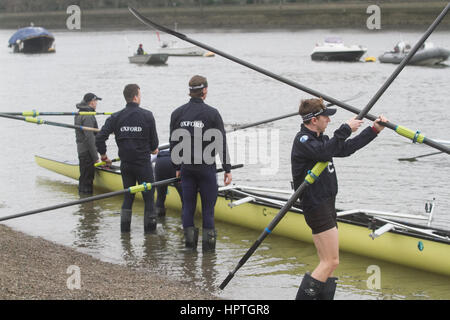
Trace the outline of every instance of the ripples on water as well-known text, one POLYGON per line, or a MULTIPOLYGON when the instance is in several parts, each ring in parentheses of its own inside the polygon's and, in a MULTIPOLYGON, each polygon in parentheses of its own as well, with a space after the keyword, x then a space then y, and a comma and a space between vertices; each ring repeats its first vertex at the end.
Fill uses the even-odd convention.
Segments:
MULTIPOLYGON (((91 91, 103 98, 97 111, 117 111, 123 107, 122 89, 128 83, 139 83, 144 103, 154 113, 161 142, 167 141, 170 112, 187 101, 187 82, 193 74, 207 75, 210 86, 207 103, 217 107, 227 125, 248 123, 297 111, 300 99, 307 98, 307 94, 217 56, 213 58, 170 58, 166 67, 137 66, 128 63, 127 55, 142 42, 147 52, 158 45, 155 32, 139 31, 115 31, 111 32, 55 32, 57 53, 50 55, 13 55, 4 48, 0 51, 2 74, 0 78, 0 111, 72 111, 85 93, 91 91)), ((143 236, 142 215, 134 215, 130 237, 120 235, 118 212, 121 199, 110 199, 13 220, 6 223, 16 229, 73 247, 107 261, 155 270, 159 273, 190 283, 194 283, 225 298, 236 299, 293 299, 303 274, 313 269, 318 261, 313 245, 274 236, 269 237, 222 292, 217 287, 261 232, 217 222, 219 236, 216 253, 210 254, 194 253, 184 250, 179 213, 171 212, 158 226, 158 234, 143 236)), ((435 197, 437 202, 434 226, 450 229, 450 181, 446 178, 450 163, 445 154, 420 159, 416 162, 399 162, 398 158, 414 156, 435 151, 427 146, 415 145, 387 129, 369 147, 349 158, 335 159, 340 185, 338 205, 342 209, 363 208, 411 213, 423 213, 424 201, 435 197)), ((304 31, 188 33, 191 37, 338 99, 344 99, 362 91, 366 94, 350 104, 361 109, 394 70, 394 65, 375 63, 326 63, 312 62, 309 57, 315 43, 336 32, 329 30, 304 31)), ((38 154, 64 160, 77 159, 73 130, 29 124, 1 118, 0 132, 2 138, 0 214, 5 215, 77 199, 76 183, 40 168, 34 163, 33 155, 38 154)), ((450 76, 450 68, 407 67, 372 109, 371 114, 384 114, 395 123, 417 130, 432 138, 450 140, 448 127, 450 76)), ((340 280, 336 299, 431 299, 449 298, 449 279, 342 252, 338 275, 340 280), (367 267, 374 263, 382 268, 382 290, 367 290, 367 267)), ((292 140, 299 127, 299 118, 292 118, 261 126, 270 130, 279 130, 279 167, 275 174, 261 175, 261 163, 246 166, 233 174, 234 183, 288 189, 290 179, 290 151, 292 140)), ((355 32, 348 30, 337 30, 346 43, 358 43, 368 47, 368 55, 377 57, 401 39, 414 43, 421 35, 417 32, 355 32)), ((433 33, 430 40, 437 45, 450 48, 449 31, 433 33)), ((329 133, 353 115, 340 109, 329 126, 329 133)), ((0 43, 6 44, 13 30, 0 30, 0 43)), ((108 142, 109 155, 114 155, 117 150, 112 137, 108 142)), ((47 119, 72 123, 72 117, 47 119)), ((144 210, 140 202, 135 204, 135 213, 144 210)), ((106 118, 97 116, 100 126, 106 118)))

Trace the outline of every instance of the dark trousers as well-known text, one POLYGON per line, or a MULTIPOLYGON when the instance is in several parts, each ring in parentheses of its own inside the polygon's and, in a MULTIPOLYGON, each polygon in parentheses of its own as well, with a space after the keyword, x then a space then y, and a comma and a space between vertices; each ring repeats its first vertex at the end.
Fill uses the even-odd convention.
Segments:
POLYGON ((215 166, 202 166, 188 167, 183 166, 181 170, 181 181, 183 201, 183 213, 182 217, 183 223, 183 227, 185 228, 194 226, 194 217, 197 201, 197 192, 199 191, 202 204, 202 210, 203 228, 208 229, 214 229, 214 207, 217 199, 218 191, 216 172, 215 166))
MULTIPOLYGON (((136 185, 136 183, 141 184, 145 182, 153 183, 154 181, 152 166, 150 161, 144 161, 140 163, 134 163, 122 162, 120 167, 122 176, 123 185, 124 189, 131 187, 136 185)), ((154 188, 152 187, 151 189, 142 193, 144 200, 144 211, 151 213, 150 216, 152 216, 154 212, 154 188)), ((136 194, 126 193, 124 195, 124 200, 122 205, 122 209, 132 209, 133 202, 136 194)))
MULTIPOLYGON (((157 157, 155 165, 155 177, 156 181, 159 181, 169 179, 176 177, 176 171, 172 164, 170 156, 165 157, 157 157)), ((156 207, 160 208, 164 208, 164 206, 168 188, 168 185, 166 185, 157 187, 157 194, 156 207)), ((182 202, 182 191, 180 181, 173 184, 177 191, 182 202)))
POLYGON ((94 168, 95 160, 91 156, 89 152, 84 152, 78 155, 79 161, 80 175, 79 180, 79 184, 78 188, 80 193, 93 193, 93 183, 95 172, 95 166, 94 168))

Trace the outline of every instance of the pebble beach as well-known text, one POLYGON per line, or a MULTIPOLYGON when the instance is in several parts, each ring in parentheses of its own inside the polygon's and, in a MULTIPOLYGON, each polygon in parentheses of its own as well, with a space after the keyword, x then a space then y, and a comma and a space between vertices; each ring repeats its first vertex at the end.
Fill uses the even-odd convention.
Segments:
POLYGON ((217 300, 218 298, 191 285, 174 281, 168 278, 149 271, 136 270, 126 266, 104 262, 70 248, 56 244, 40 238, 29 236, 23 233, 15 231, 4 225, 0 225, 0 300, 7 300, 150 300, 217 300))

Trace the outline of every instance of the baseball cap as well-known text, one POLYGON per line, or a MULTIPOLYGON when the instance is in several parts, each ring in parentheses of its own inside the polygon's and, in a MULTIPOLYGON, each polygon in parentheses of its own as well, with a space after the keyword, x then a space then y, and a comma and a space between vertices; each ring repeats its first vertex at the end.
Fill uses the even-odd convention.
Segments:
POLYGON ((103 99, 99 97, 92 93, 88 93, 84 95, 83 100, 86 103, 88 103, 93 100, 101 100, 103 99))

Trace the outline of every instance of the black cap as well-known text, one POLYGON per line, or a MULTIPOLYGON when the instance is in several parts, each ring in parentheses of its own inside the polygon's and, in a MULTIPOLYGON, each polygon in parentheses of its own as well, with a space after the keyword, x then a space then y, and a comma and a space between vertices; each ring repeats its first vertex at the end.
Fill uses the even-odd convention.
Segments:
POLYGON ((311 119, 320 115, 329 116, 331 116, 335 114, 337 110, 338 109, 332 108, 328 108, 324 107, 326 108, 320 110, 320 111, 313 113, 309 113, 305 115, 302 115, 302 117, 303 121, 307 121, 311 119))
POLYGON ((88 103, 93 100, 101 100, 103 99, 99 97, 92 93, 88 93, 84 95, 83 100, 86 103, 88 103))

